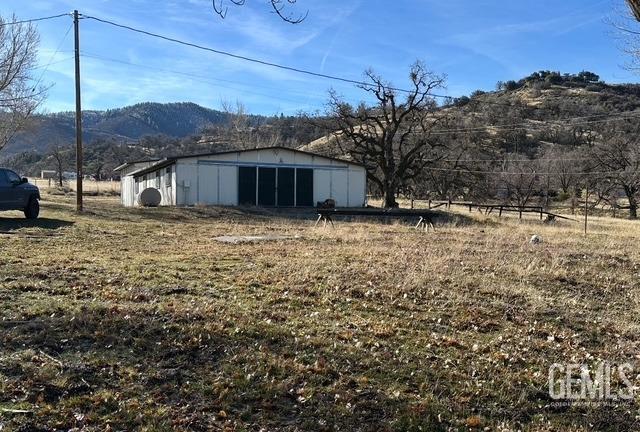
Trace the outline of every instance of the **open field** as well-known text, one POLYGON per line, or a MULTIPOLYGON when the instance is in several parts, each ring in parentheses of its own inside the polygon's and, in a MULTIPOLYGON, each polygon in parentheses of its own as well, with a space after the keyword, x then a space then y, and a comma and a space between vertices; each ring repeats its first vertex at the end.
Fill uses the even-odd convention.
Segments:
MULTIPOLYGON (((97 181, 85 180, 83 183, 83 190, 85 193, 100 194, 115 195, 120 193, 121 185, 119 181, 97 181)), ((48 179, 30 178, 29 181, 43 190, 56 189, 58 188, 58 182, 54 179, 48 179)), ((76 190, 76 184, 75 180, 65 180, 63 183, 64 187, 72 191, 76 190)))
POLYGON ((113 198, 87 198, 88 213, 76 217, 71 198, 45 196, 41 221, 27 222, 17 212, 0 214, 0 431, 101 430, 286 430, 400 431, 421 430, 630 431, 640 429, 639 400, 588 405, 554 405, 548 393, 547 374, 552 363, 638 362, 640 358, 640 226, 637 221, 592 219, 590 236, 583 236, 580 224, 563 221, 549 227, 536 220, 498 219, 473 213, 467 223, 439 225, 437 233, 421 233, 402 223, 338 222, 336 229, 313 228, 313 217, 296 219, 215 208, 163 209, 122 209, 113 198), (235 245, 215 242, 215 236, 277 234, 301 237, 285 241, 235 245), (531 245, 527 240, 535 233, 543 236, 543 244, 531 245))

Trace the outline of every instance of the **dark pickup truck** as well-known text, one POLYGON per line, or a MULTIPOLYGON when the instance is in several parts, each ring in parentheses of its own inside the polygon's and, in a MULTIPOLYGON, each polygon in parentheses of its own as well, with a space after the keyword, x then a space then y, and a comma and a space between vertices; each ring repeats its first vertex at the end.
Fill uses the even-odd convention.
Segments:
POLYGON ((23 211, 27 219, 36 219, 39 214, 39 206, 40 194, 38 188, 34 185, 30 184, 26 178, 22 178, 12 170, 0 168, 0 211, 15 210, 19 210, 23 211))

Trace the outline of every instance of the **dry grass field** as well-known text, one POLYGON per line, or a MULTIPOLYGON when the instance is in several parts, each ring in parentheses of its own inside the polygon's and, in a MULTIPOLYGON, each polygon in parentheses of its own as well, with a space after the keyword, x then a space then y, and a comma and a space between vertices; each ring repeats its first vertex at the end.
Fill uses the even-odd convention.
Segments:
MULTIPOLYGON (((121 187, 120 181, 97 181, 85 180, 83 183, 83 191, 86 193, 96 195, 119 195, 121 187)), ((42 191, 47 191, 51 189, 59 189, 58 182, 54 179, 46 179, 30 178, 29 182, 39 187, 42 191)), ((76 191, 76 184, 75 180, 65 180, 63 183, 65 189, 72 191, 76 191)))
POLYGON ((233 430, 242 431, 435 431, 442 430, 539 431, 640 430, 639 397, 635 401, 571 406, 554 404, 548 393, 547 375, 551 363, 637 362, 640 357, 640 224, 624 220, 594 219, 586 238, 580 224, 563 221, 549 227, 536 220, 496 219, 475 213, 460 222, 440 225, 436 233, 416 232, 408 223, 338 222, 335 229, 313 228, 312 216, 298 219, 229 209, 204 208, 135 210, 120 208, 115 199, 88 198, 86 214, 75 216, 71 198, 45 196, 41 220, 27 223, 19 213, 0 213, 0 431, 102 430, 185 431, 233 430), (299 238, 264 243, 226 244, 214 241, 216 236, 227 235, 282 234, 299 238), (528 241, 532 234, 542 235, 544 243, 532 246, 528 241))

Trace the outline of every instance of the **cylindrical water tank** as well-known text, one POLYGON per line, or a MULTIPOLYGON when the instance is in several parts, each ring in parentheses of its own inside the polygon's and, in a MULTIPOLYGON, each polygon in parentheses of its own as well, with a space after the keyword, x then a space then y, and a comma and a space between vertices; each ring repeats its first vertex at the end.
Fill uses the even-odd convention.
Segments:
POLYGON ((138 199, 138 205, 145 207, 156 207, 160 205, 162 198, 160 193, 157 189, 153 188, 146 188, 139 194, 138 199))

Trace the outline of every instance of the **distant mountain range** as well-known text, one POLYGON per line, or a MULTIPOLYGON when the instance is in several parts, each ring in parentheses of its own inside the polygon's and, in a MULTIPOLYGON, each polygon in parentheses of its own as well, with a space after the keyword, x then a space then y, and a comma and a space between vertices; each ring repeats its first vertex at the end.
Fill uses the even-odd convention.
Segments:
MULTIPOLYGON (((83 111, 83 140, 88 146, 93 141, 100 138, 113 138, 124 141, 134 141, 145 135, 163 134, 171 137, 180 138, 200 132, 203 128, 225 124, 229 120, 230 114, 206 108, 193 103, 140 103, 132 106, 104 111, 83 111)), ((75 142, 75 112, 64 112, 35 116, 29 129, 15 137, 9 145, 2 150, 2 156, 8 156, 27 151, 44 152, 53 145, 65 145, 75 142)))

